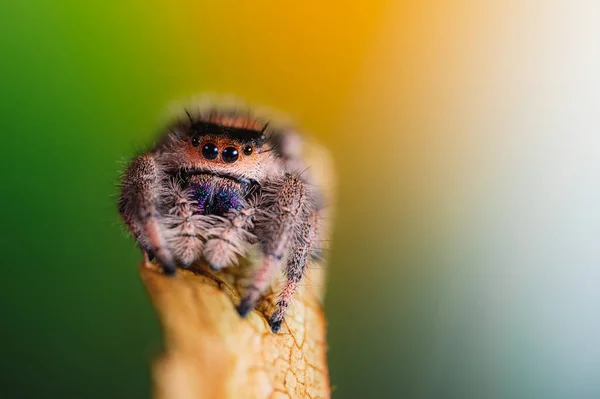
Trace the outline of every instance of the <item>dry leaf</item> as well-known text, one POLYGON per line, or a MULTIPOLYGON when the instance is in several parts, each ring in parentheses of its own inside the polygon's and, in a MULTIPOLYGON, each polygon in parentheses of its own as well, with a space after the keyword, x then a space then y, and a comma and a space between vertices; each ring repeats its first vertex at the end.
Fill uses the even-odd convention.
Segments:
POLYGON ((312 270, 307 278, 314 288, 306 287, 299 295, 279 333, 272 333, 268 324, 268 316, 272 313, 276 296, 272 290, 253 312, 244 319, 240 318, 235 308, 240 299, 239 288, 243 279, 232 273, 220 273, 217 277, 205 269, 181 270, 175 278, 164 276, 154 264, 141 267, 141 274, 164 329, 166 354, 154 365, 155 397, 161 399, 182 398, 330 398, 330 390, 326 359, 325 320, 319 297, 315 291, 320 270, 312 270))

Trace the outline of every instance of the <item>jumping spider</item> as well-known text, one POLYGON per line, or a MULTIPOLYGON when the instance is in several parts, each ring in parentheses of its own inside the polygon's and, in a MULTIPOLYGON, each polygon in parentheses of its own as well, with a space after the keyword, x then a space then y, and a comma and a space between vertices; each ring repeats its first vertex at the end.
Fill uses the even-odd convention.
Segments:
POLYGON ((185 267, 202 258, 216 271, 234 264, 254 246, 258 247, 263 258, 237 309, 242 318, 253 310, 262 293, 269 287, 273 275, 282 270, 286 276, 286 282, 269 323, 273 332, 279 331, 287 309, 303 276, 307 262, 319 252, 317 246, 324 202, 320 190, 312 179, 299 151, 300 136, 286 128, 277 128, 248 111, 211 107, 204 109, 190 109, 166 130, 157 145, 132 161, 127 168, 122 179, 119 212, 141 248, 146 259, 156 259, 166 274, 175 275, 177 265, 185 267))

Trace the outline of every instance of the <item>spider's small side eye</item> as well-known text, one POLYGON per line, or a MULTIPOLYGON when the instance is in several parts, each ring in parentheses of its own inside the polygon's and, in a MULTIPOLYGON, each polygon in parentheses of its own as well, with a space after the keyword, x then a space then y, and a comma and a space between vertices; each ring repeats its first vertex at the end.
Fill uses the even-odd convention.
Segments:
POLYGON ((244 154, 248 156, 252 154, 253 150, 253 149, 251 145, 247 145, 244 149, 244 154))
POLYGON ((211 143, 208 143, 203 146, 202 150, 202 154, 206 159, 210 160, 214 160, 218 155, 218 149, 215 145, 211 143))
POLYGON ((235 162, 238 158, 239 155, 238 150, 233 147, 228 147, 223 150, 222 155, 222 159, 227 163, 231 163, 235 162))
POLYGON ((200 140, 198 136, 197 136, 192 139, 192 144, 194 147, 198 147, 200 143, 200 140))

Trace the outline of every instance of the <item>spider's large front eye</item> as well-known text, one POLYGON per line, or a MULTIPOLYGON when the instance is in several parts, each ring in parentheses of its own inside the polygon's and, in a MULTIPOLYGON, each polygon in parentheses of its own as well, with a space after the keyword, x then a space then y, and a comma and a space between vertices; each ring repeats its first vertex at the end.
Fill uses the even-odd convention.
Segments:
POLYGON ((235 162, 238 158, 239 155, 238 150, 232 147, 228 147, 224 149, 222 153, 222 160, 228 163, 232 163, 235 162))
POLYGON ((204 157, 205 158, 209 160, 214 160, 218 155, 218 149, 215 145, 211 143, 208 143, 204 145, 202 149, 202 153, 204 157))

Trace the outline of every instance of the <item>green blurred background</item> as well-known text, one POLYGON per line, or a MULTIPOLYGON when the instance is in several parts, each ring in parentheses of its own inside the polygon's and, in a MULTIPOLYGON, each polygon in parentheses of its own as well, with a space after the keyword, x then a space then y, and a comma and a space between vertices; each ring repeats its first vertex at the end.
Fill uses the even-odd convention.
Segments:
POLYGON ((437 1, 305 2, 229 1, 36 1, 4 0, 0 5, 2 170, 2 239, 4 276, 1 280, 2 397, 139 398, 150 396, 149 362, 161 349, 160 329, 138 276, 139 251, 124 236, 115 207, 115 184, 123 161, 153 141, 167 104, 203 92, 228 93, 287 112, 333 152, 340 183, 326 304, 329 323, 329 357, 334 398, 600 398, 599 289, 600 179, 600 3, 585 1, 437 1))

